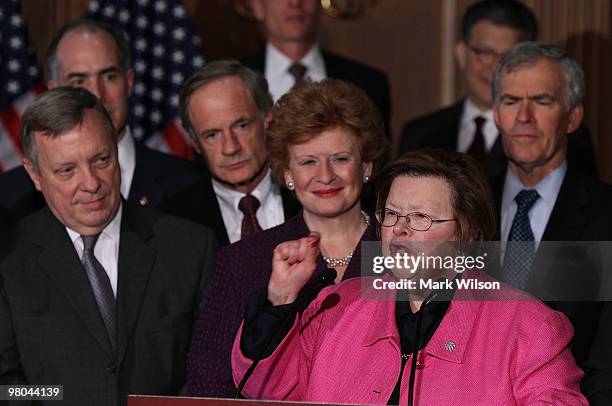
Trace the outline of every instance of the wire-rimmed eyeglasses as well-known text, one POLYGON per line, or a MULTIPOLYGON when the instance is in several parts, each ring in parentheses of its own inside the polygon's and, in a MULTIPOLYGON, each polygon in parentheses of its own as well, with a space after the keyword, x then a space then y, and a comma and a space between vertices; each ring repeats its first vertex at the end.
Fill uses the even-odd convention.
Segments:
POLYGON ((499 53, 492 49, 485 47, 481 47, 470 44, 467 44, 467 46, 480 62, 484 64, 496 64, 501 57, 503 53, 499 53))
POLYGON ((402 215, 390 209, 387 208, 376 211, 376 218, 380 225, 387 227, 392 227, 396 225, 400 218, 404 218, 408 226, 415 231, 428 231, 434 223, 441 223, 450 221, 454 221, 457 219, 434 219, 430 216, 424 213, 418 212, 413 212, 406 215, 402 215))

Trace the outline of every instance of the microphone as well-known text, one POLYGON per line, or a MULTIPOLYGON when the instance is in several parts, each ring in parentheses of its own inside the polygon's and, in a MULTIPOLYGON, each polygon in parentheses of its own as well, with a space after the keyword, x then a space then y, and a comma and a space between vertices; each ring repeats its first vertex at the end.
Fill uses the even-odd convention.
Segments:
MULTIPOLYGON (((415 335, 415 341, 413 350, 411 354, 412 358, 411 361, 408 396, 408 406, 413 406, 414 402, 414 392, 415 378, 419 348, 419 339, 422 327, 423 307, 429 304, 432 300, 436 299, 440 294, 441 297, 437 299, 440 300, 451 301, 455 291, 453 288, 450 292, 445 289, 433 289, 423 301, 417 315, 417 321, 415 335)), ((437 283, 447 279, 443 277, 436 280, 437 283)), ((460 278, 462 274, 458 274, 454 280, 460 278)))
POLYGON ((236 399, 240 398, 242 390, 258 364, 266 353, 270 350, 272 345, 276 340, 279 332, 284 331, 288 323, 294 319, 296 312, 304 310, 314 299, 322 289, 334 283, 337 273, 335 269, 331 268, 327 268, 321 272, 301 289, 295 301, 291 303, 289 312, 283 320, 279 329, 269 339, 265 347, 257 357, 256 356, 238 385, 235 395, 236 399))

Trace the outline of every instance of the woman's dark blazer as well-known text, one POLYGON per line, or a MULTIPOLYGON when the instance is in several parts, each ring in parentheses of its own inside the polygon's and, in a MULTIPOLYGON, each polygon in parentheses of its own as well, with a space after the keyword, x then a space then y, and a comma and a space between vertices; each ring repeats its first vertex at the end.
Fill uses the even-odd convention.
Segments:
MULTIPOLYGON (((241 323, 248 298, 258 288, 267 286, 271 273, 273 250, 279 243, 297 239, 307 236, 309 232, 301 213, 279 225, 222 248, 219 252, 216 267, 203 311, 197 323, 187 361, 188 389, 190 395, 213 397, 233 397, 235 390, 231 372, 231 352, 234 338, 241 323)), ((377 241, 374 216, 370 215, 372 221, 364 233, 344 274, 343 279, 359 276, 361 271, 361 241, 377 241)), ((319 258, 317 265, 317 273, 326 268, 323 259, 319 258)))

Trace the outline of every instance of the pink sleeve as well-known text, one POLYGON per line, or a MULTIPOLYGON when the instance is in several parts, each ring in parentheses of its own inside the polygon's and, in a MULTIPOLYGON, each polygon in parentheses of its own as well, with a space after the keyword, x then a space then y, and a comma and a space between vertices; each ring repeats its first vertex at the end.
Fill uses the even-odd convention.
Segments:
MULTIPOLYGON (((286 400, 299 400, 301 396, 300 386, 302 382, 299 378, 301 357, 298 316, 292 328, 271 356, 260 361, 249 379, 242 392, 245 397, 255 399, 286 400)), ((240 342, 244 321, 243 321, 234 341, 232 352, 232 370, 234 382, 237 386, 252 363, 251 359, 247 358, 241 351, 240 342)))
POLYGON ((517 357, 515 376, 513 385, 516 399, 519 405, 588 405, 588 400, 580 393, 580 381, 584 374, 576 364, 569 347, 573 332, 572 326, 565 316, 557 312, 552 312, 541 325, 534 327, 530 341, 517 357))

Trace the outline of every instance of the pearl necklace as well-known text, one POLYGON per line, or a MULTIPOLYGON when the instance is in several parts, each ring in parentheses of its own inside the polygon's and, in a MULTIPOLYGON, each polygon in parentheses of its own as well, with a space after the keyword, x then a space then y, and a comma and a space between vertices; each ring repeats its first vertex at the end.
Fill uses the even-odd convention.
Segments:
MULTIPOLYGON (((354 249, 346 256, 341 258, 337 258, 329 257, 322 255, 322 257, 328 267, 333 268, 340 266, 345 266, 349 265, 354 253, 354 249)), ((361 213, 366 224, 366 230, 370 224, 370 218, 368 214, 362 210, 361 213)))

